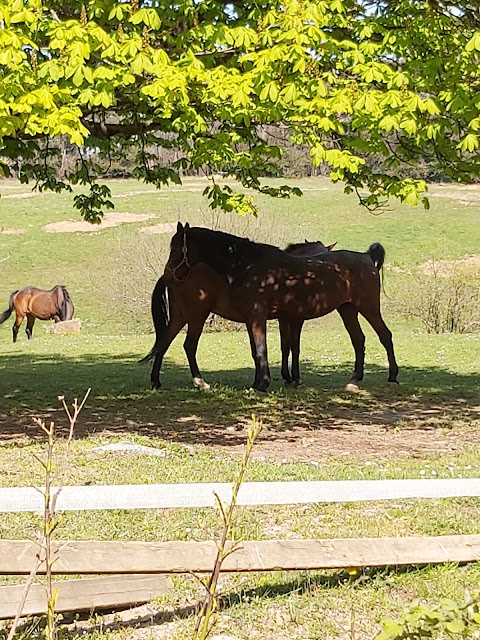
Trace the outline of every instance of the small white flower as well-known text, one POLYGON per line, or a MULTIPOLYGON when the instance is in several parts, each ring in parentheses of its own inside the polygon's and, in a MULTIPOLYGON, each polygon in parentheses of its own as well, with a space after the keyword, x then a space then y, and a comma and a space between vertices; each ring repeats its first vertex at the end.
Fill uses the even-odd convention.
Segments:
POLYGON ((421 469, 423 470, 420 470, 419 474, 423 476, 424 476, 426 472, 424 471, 426 470, 421 469))

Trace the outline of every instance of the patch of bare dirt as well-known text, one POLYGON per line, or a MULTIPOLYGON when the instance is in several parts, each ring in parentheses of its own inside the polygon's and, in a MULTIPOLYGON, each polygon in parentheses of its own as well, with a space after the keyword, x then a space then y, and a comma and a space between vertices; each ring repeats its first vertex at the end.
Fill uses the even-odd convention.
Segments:
MULTIPOLYGON (((300 400, 298 408, 278 411, 257 405, 253 399, 250 410, 242 411, 242 417, 255 413, 263 422, 264 428, 255 444, 253 457, 279 463, 296 462, 316 464, 328 459, 343 457, 351 461, 382 460, 404 458, 427 458, 438 454, 461 453, 467 447, 480 447, 480 417, 480 405, 478 401, 461 399, 425 404, 418 404, 393 397, 376 406, 366 407, 311 405, 300 400)), ((243 454, 249 421, 232 413, 222 414, 205 404, 200 411, 191 410, 187 404, 171 407, 162 403, 160 394, 160 405, 152 407, 132 405, 135 415, 134 421, 128 419, 130 407, 126 405, 98 410, 85 408, 75 434, 79 438, 100 433, 104 436, 127 437, 131 432, 184 445, 193 450, 197 447, 212 446, 223 454, 243 454)), ((31 411, 14 415, 0 414, 0 443, 17 441, 25 436, 38 437, 38 429, 33 424, 31 411)), ((61 410, 52 410, 39 417, 61 423, 63 416, 61 410)))
POLYGON ((429 197, 449 198, 465 205, 480 203, 480 185, 476 184, 472 185, 456 185, 446 184, 444 185, 435 185, 429 194, 429 197))
POLYGON ((97 232, 109 227, 114 227, 124 223, 143 222, 157 216, 153 214, 115 213, 110 212, 105 214, 101 224, 92 224, 85 221, 78 221, 70 220, 47 224, 42 229, 48 233, 93 232, 97 232))
POLYGON ((19 199, 32 198, 40 196, 41 194, 37 192, 33 192, 29 191, 31 192, 24 192, 13 194, 2 195, 2 199, 19 199))
POLYGON ((157 189, 149 189, 145 190, 134 190, 125 192, 121 194, 116 194, 112 195, 112 198, 124 198, 147 194, 160 194, 161 192, 157 189))
POLYGON ((7 235, 20 235, 25 233, 25 229, 13 228, 0 228, 0 234, 7 235))
MULTIPOLYGON (((333 457, 343 457, 357 461, 425 457, 433 455, 459 452, 466 446, 480 446, 480 434, 478 430, 466 430, 456 422, 454 412, 449 419, 450 410, 439 405, 426 408, 402 407, 401 403, 392 403, 383 410, 372 411, 367 409, 340 407, 320 415, 313 422, 307 411, 298 411, 285 429, 279 430, 265 420, 266 427, 257 439, 253 456, 271 461, 316 463, 333 457)), ((228 446, 229 451, 243 451, 247 430, 239 426, 230 434, 239 439, 240 443, 228 446)), ((472 420, 480 420, 480 405, 467 407, 472 420)))

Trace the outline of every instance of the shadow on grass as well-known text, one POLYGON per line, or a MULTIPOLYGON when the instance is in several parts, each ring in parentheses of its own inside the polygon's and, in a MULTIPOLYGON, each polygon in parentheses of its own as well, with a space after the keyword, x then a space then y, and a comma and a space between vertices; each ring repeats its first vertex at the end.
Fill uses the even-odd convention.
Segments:
POLYGON ((75 396, 80 400, 89 386, 93 389, 76 428, 77 438, 100 432, 121 436, 132 433, 181 443, 210 444, 225 446, 241 446, 245 441, 245 426, 253 412, 268 426, 261 437, 272 442, 279 434, 286 441, 298 439, 298 430, 317 432, 338 431, 344 433, 353 427, 381 428, 385 431, 399 430, 406 433, 412 429, 433 432, 460 424, 468 424, 479 418, 478 395, 478 376, 454 373, 440 368, 403 367, 400 374, 401 386, 392 388, 386 384, 387 370, 383 367, 369 364, 360 394, 348 394, 343 389, 351 370, 345 365, 318 366, 308 362, 303 365, 305 387, 297 391, 284 389, 277 366, 273 368, 272 393, 260 395, 246 389, 252 378, 252 370, 248 368, 215 371, 205 375, 213 387, 210 392, 202 393, 192 388, 189 369, 167 362, 164 367, 163 376, 164 388, 160 391, 148 390, 150 365, 138 363, 138 354, 125 354, 121 357, 95 353, 72 357, 56 354, 49 356, 30 353, 16 353, 0 360, 0 439, 12 441, 21 436, 38 437, 39 429, 32 424, 32 415, 52 419, 60 426, 66 421, 59 407, 58 395, 64 395, 70 403, 75 396))
MULTIPOLYGON (((435 569, 433 565, 371 568, 360 571, 355 577, 343 570, 332 572, 307 571, 294 574, 274 573, 264 578, 261 586, 238 588, 219 594, 217 602, 217 611, 225 612, 233 607, 244 605, 250 606, 251 601, 283 599, 287 596, 301 596, 307 594, 314 594, 320 589, 334 589, 347 586, 355 590, 374 587, 384 587, 389 584, 398 576, 405 574, 413 574, 417 576, 435 569)), ((140 629, 169 623, 181 619, 191 618, 197 614, 201 605, 200 601, 195 604, 190 604, 156 612, 150 610, 146 615, 144 609, 128 611, 129 607, 123 607, 128 610, 122 615, 114 615, 106 619, 102 617, 95 621, 89 613, 73 614, 63 614, 63 624, 59 628, 59 637, 67 640, 82 634, 98 631, 110 631, 133 628, 140 629), (75 621, 74 629, 69 629, 64 626, 75 621)), ((34 622, 24 626, 21 630, 31 638, 40 637, 43 630, 43 618, 35 618, 34 622)), ((122 607, 114 610, 121 611, 122 607)))

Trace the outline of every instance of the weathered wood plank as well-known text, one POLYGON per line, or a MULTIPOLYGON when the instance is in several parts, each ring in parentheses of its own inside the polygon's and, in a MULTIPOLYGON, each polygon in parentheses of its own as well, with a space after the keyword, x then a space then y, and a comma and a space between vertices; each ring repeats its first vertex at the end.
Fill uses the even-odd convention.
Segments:
MULTIPOLYGON (((479 561, 480 557, 480 535, 454 536, 307 540, 244 541, 238 544, 239 548, 225 559, 222 570, 228 572, 310 569, 329 569, 353 566, 359 567, 479 561)), ((180 541, 159 543, 102 541, 56 541, 53 546, 57 557, 52 570, 57 574, 160 573, 211 572, 217 548, 215 541, 199 542, 180 541)), ((35 543, 28 541, 4 541, 0 542, 0 574, 29 574, 39 549, 35 543)), ((45 571, 43 565, 38 573, 45 571)))
MULTIPOLYGON (((252 482, 243 484, 238 495, 238 504, 246 506, 319 503, 421 498, 480 497, 480 478, 442 479, 370 480, 274 482, 252 482)), ((231 502, 232 485, 228 483, 186 483, 182 484, 143 485, 119 485, 65 486, 60 492, 57 502, 57 510, 134 509, 183 508, 188 507, 217 507, 214 492, 225 502, 231 502)), ((26 511, 43 512, 43 499, 38 490, 32 487, 0 488, 0 512, 22 512, 26 511)))
MULTIPOLYGON (((159 595, 166 592, 170 587, 170 579, 163 575, 115 575, 106 577, 55 582, 54 586, 58 591, 58 600, 54 609, 58 612, 71 612, 88 611, 142 604, 148 602, 159 595)), ((9 619, 15 616, 24 591, 24 585, 0 586, 0 619, 9 619)), ((37 615, 46 613, 46 595, 44 585, 36 584, 30 588, 22 615, 37 615)))

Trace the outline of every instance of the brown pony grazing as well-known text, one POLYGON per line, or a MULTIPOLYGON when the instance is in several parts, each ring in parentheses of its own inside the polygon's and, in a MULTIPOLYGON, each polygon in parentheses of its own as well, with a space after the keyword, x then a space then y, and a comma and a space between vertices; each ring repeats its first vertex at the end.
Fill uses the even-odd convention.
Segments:
MULTIPOLYGON (((184 348, 189 364, 194 386, 203 390, 211 388, 200 372, 196 358, 198 343, 208 316, 212 312, 231 321, 244 322, 244 317, 234 307, 230 299, 230 290, 226 281, 207 265, 199 263, 189 271, 185 279, 175 281, 172 287, 167 287, 167 278, 163 275, 157 282, 151 298, 151 309, 156 335, 156 341, 151 351, 142 361, 153 360, 151 375, 151 388, 157 389, 161 387, 160 370, 163 358, 171 343, 183 327, 187 324, 187 333, 184 343, 184 348)), ((282 352, 282 373, 286 381, 291 382, 288 364, 290 349, 290 333, 296 337, 296 331, 290 332, 289 321, 280 321, 282 352)), ((321 242, 306 242, 302 244, 290 244, 286 250, 294 255, 315 256, 332 249, 334 245, 327 247, 321 242)))
POLYGON ((15 309, 16 317, 13 327, 13 342, 16 342, 18 333, 21 325, 25 317, 27 317, 27 323, 26 332, 28 339, 32 339, 32 333, 35 319, 44 320, 48 320, 53 319, 56 323, 60 321, 71 320, 74 312, 74 305, 68 292, 64 286, 58 285, 47 291, 34 287, 28 287, 14 292, 10 295, 9 306, 7 310, 0 315, 0 324, 6 321, 15 309))
POLYGON ((171 282, 183 278, 199 263, 207 263, 229 286, 229 297, 232 312, 238 314, 247 327, 255 366, 255 377, 252 388, 266 392, 271 380, 267 356, 266 323, 268 319, 278 318, 298 325, 307 319, 323 316, 337 309, 350 335, 355 351, 355 368, 348 386, 353 387, 363 378, 365 337, 358 321, 359 313, 368 321, 377 334, 387 353, 389 365, 388 382, 397 383, 398 368, 395 357, 391 332, 385 324, 380 311, 380 272, 385 256, 384 248, 378 243, 373 244, 367 252, 341 251, 326 252, 314 258, 303 258, 290 255, 271 245, 255 243, 244 238, 204 228, 179 225, 171 241, 170 254, 165 270, 171 282))

